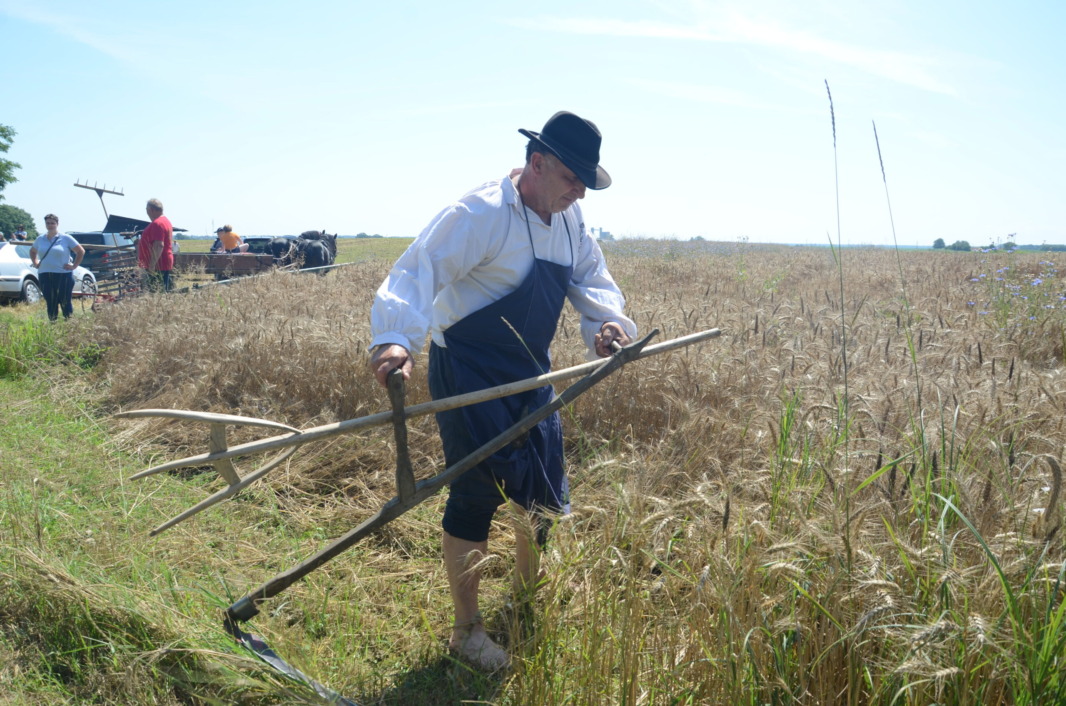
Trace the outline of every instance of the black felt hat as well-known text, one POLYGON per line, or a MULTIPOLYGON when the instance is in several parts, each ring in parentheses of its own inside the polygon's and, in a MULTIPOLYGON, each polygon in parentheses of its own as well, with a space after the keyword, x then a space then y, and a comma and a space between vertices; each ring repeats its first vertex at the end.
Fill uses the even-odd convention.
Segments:
POLYGON ((519 129, 520 133, 538 142, 558 158, 590 189, 596 190, 608 187, 612 182, 611 178, 599 164, 599 151, 601 143, 601 135, 595 124, 567 111, 559 111, 548 120, 540 133, 524 129, 519 129))

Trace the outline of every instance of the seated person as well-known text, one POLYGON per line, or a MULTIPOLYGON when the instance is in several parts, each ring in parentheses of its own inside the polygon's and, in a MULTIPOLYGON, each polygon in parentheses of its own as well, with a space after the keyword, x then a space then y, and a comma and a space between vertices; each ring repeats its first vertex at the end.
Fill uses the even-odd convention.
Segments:
POLYGON ((248 245, 243 243, 239 235, 235 233, 230 225, 225 225, 216 231, 218 238, 221 242, 223 251, 229 254, 234 254, 248 251, 248 245))

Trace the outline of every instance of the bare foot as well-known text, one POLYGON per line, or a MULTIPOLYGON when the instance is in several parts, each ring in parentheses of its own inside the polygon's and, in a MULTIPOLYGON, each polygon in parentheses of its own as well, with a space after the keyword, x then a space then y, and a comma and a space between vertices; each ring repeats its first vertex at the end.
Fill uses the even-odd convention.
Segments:
POLYGON ((488 637, 479 615, 475 622, 463 625, 454 626, 449 644, 449 648, 453 653, 486 671, 491 672, 508 667, 510 663, 510 659, 507 653, 488 637))

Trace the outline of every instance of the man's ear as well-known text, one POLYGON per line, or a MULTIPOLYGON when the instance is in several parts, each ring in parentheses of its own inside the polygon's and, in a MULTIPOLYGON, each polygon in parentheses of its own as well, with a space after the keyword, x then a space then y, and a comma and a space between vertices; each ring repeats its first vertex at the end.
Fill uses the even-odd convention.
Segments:
POLYGON ((545 155, 539 152, 533 152, 530 158, 530 167, 536 175, 542 174, 546 165, 545 155))

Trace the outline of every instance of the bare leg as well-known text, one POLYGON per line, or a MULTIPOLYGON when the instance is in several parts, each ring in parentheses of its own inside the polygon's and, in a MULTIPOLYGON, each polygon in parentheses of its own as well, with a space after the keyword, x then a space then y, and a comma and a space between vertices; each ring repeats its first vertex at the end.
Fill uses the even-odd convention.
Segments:
POLYGON ((474 567, 487 551, 487 541, 476 542, 460 539, 444 532, 442 544, 444 557, 455 614, 455 622, 453 626, 449 647, 463 657, 486 669, 493 670, 506 666, 509 661, 508 654, 489 638, 484 628, 478 608, 478 594, 481 574, 479 569, 474 567))

